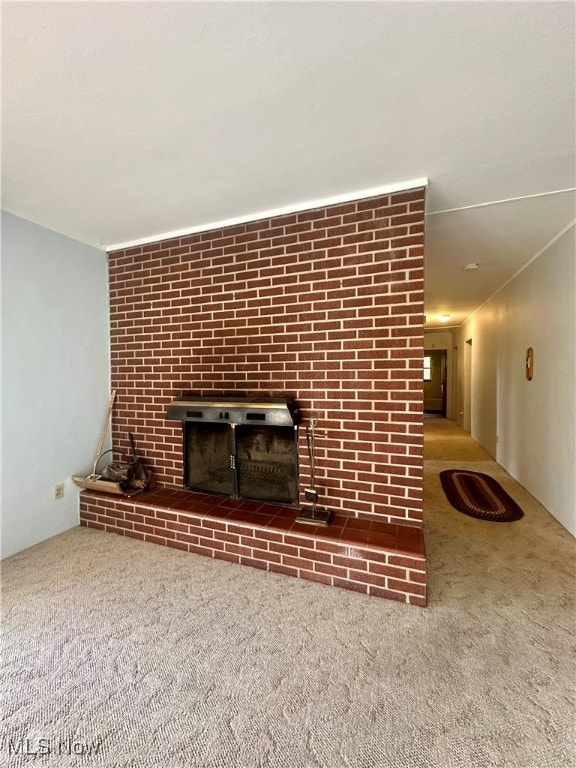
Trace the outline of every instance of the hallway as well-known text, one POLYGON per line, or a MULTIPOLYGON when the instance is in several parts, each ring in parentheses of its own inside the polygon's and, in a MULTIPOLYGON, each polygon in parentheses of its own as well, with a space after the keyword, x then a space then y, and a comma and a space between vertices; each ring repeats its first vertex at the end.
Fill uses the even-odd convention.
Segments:
POLYGON ((508 744, 508 759, 499 765, 533 768, 543 764, 537 754, 551 747, 547 765, 563 766, 575 764, 574 674, 576 610, 575 539, 518 483, 455 423, 438 417, 424 421, 424 526, 429 568, 428 604, 434 616, 451 614, 452 632, 439 652, 463 697, 468 699, 469 712, 492 711, 494 722, 513 720, 519 707, 525 719, 515 744, 508 744), (439 471, 452 468, 470 469, 492 475, 524 510, 524 518, 511 523, 496 523, 475 519, 459 512, 449 504, 440 485, 439 471), (462 682, 476 677, 483 697, 462 682), (524 759, 520 762, 512 756, 519 747, 524 759), (533 761, 523 762, 533 749, 533 761))
POLYGON ((453 421, 440 418, 425 419, 424 432, 424 526, 429 565, 429 604, 468 598, 484 598, 501 605, 510 604, 517 599, 526 600, 528 606, 545 599, 557 605, 567 605, 573 603, 574 561, 576 541, 540 503, 499 465, 493 458, 453 421), (456 468, 482 472, 495 478, 524 511, 524 518, 512 523, 494 523, 473 518, 459 512, 448 503, 441 486, 439 476, 440 471, 456 468))
POLYGON ((536 608, 570 608, 571 613, 548 618, 545 623, 552 627, 568 618, 572 629, 576 618, 574 602, 576 541, 535 498, 518 483, 453 421, 439 418, 425 420, 424 459, 424 527, 429 567, 429 605, 473 600, 477 607, 509 606, 530 616, 536 608), (494 523, 473 518, 457 511, 447 501, 439 480, 440 471, 454 468, 469 469, 487 474, 498 480, 504 489, 522 508, 525 517, 512 523, 494 523))
POLYGON ((493 461, 493 457, 471 438, 469 434, 459 427, 455 421, 438 416, 426 416, 424 424, 424 460, 454 460, 459 462, 466 461, 493 461))

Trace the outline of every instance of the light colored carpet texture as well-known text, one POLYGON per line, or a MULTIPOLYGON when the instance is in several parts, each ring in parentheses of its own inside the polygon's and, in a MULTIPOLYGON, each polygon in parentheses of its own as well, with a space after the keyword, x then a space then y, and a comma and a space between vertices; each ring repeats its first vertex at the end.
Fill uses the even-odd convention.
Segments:
POLYGON ((429 608, 422 609, 181 552, 93 530, 76 528, 4 561, 2 571, 3 690, 0 766, 95 766, 151 768, 575 768, 575 540, 520 486, 454 425, 433 421, 426 425, 425 527, 430 569, 429 608), (437 474, 443 468, 464 467, 492 474, 524 509, 525 518, 509 524, 480 521, 455 511, 445 499, 437 474), (458 441, 465 460, 458 460, 458 441))

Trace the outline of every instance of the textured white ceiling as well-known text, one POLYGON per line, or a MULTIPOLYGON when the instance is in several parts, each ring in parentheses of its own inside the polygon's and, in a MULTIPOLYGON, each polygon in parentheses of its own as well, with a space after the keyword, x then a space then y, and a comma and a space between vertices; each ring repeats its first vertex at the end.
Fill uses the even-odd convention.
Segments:
POLYGON ((3 208, 87 243, 108 246, 348 192, 423 177, 430 178, 427 201, 426 307, 430 326, 437 311, 453 312, 460 322, 574 218, 574 195, 554 193, 575 188, 575 5, 570 2, 128 2, 2 3, 2 99, 3 208), (476 275, 463 274, 462 265, 474 259, 482 264, 476 275))

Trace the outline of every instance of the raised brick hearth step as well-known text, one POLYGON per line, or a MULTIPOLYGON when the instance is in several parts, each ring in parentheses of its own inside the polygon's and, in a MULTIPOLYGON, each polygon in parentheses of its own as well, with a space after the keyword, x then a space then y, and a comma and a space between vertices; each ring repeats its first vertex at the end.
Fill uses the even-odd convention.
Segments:
POLYGON ((426 606, 426 561, 423 533, 420 528, 356 518, 336 516, 331 526, 325 527, 296 522, 297 509, 169 488, 158 488, 153 491, 130 498, 89 491, 80 493, 80 519, 81 525, 258 568, 421 606, 426 606))

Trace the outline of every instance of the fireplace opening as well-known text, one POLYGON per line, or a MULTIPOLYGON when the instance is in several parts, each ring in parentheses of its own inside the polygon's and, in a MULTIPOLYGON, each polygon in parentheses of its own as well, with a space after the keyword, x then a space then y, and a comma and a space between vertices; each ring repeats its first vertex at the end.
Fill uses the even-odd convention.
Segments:
POLYGON ((182 420, 183 431, 184 487, 190 490, 221 494, 238 498, 294 505, 298 505, 299 493, 298 464, 298 425, 301 418, 294 400, 262 398, 252 400, 237 397, 224 400, 188 397, 175 399, 168 408, 167 418, 182 420))
POLYGON ((219 493, 240 498, 294 504, 298 498, 297 450, 294 429, 290 427, 260 427, 211 424, 186 423, 184 427, 184 449, 185 453, 184 472, 184 486, 190 490, 219 493))

